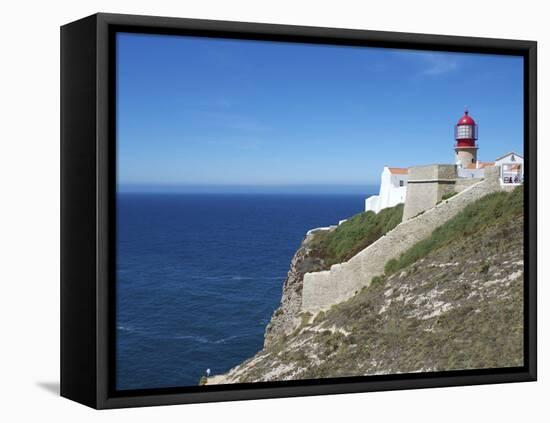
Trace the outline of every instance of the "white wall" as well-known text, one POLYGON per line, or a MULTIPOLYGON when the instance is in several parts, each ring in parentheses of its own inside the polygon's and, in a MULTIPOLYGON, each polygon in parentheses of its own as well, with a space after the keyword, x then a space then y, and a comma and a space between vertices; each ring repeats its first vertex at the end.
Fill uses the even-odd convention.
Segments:
MULTIPOLYGON (((167 0, 134 0, 28 1, 4 1, 2 9, 4 19, 1 27, 2 65, 1 90, 2 94, 1 157, 2 205, 0 209, 2 260, 0 268, 3 293, 0 320, 2 325, 1 374, 0 393, 3 399, 1 419, 8 422, 79 422, 104 421, 121 423, 198 421, 205 422, 254 422, 309 421, 333 423, 345 420, 399 421, 428 423, 496 421, 500 422, 543 421, 548 415, 547 395, 550 390, 550 367, 548 363, 550 324, 550 267, 541 263, 539 278, 539 340, 540 382, 331 396, 95 412, 51 394, 59 380, 59 313, 59 25, 98 11, 325 26, 539 40, 539 117, 550 115, 550 37, 545 2, 535 0, 491 2, 464 0, 460 2, 394 0, 390 2, 363 1, 289 0, 190 0, 178 2, 167 0)), ((539 156, 542 164, 550 158, 550 127, 547 121, 539 119, 539 156)), ((550 221, 540 219, 539 257, 550 257, 550 221)), ((550 215, 550 198, 547 185, 540 183, 539 216, 550 215)), ((465 100, 457 98, 457 107, 462 107, 465 100)))
POLYGON ((380 190, 379 195, 370 197, 366 199, 365 207, 365 211, 371 210, 377 213, 381 210, 385 208, 394 206, 405 201, 407 185, 406 186, 407 175, 393 174, 389 171, 388 167, 384 167, 381 173, 380 182, 380 190), (403 186, 400 186, 400 181, 403 181, 403 186))
POLYGON ((365 211, 373 211, 377 213, 379 210, 379 204, 380 196, 378 195, 374 195, 370 197, 368 197, 365 201, 365 211))

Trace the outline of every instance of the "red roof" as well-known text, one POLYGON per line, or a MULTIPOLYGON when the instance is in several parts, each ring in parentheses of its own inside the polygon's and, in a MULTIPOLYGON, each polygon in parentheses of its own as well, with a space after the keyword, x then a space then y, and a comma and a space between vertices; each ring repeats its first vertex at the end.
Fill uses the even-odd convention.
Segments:
POLYGON ((495 162, 481 162, 480 160, 479 165, 480 168, 491 167, 495 165, 495 162))
POLYGON ((408 169, 406 168, 388 167, 390 173, 395 174, 408 174, 408 169))
POLYGON ((475 125, 475 121, 470 117, 468 113, 469 113, 468 110, 465 110, 463 118, 462 116, 456 125, 475 125))
POLYGON ((493 162, 481 162, 481 161, 477 163, 478 164, 474 163, 468 164, 467 169, 471 169, 484 168, 494 166, 495 163, 493 162))

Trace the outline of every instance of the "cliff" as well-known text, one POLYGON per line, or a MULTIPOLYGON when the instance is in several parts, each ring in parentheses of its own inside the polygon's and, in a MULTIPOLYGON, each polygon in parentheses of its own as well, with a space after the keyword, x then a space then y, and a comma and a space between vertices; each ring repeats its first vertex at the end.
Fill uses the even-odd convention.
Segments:
MULTIPOLYGON (((386 263, 384 275, 374 278, 371 284, 358 292, 355 296, 324 311, 313 313, 299 311, 300 278, 304 270, 299 263, 308 263, 308 239, 297 253, 287 279, 280 311, 276 312, 266 334, 266 344, 263 350, 226 374, 209 378, 208 384, 317 378, 519 366, 523 365, 523 189, 518 187, 513 193, 500 192, 487 195, 469 205, 457 215, 395 259, 386 263)), ((322 262, 313 261, 312 266, 322 266, 322 262)))
POLYGON ((303 306, 304 274, 329 270, 331 265, 345 261, 376 241, 389 231, 396 227, 401 221, 403 213, 403 204, 382 210, 378 215, 371 211, 358 214, 338 225, 327 230, 319 230, 308 234, 291 260, 290 269, 284 282, 280 307, 275 311, 266 329, 264 347, 268 346, 281 336, 291 333, 300 323, 299 315, 303 306))
POLYGON ((324 261, 315 251, 311 246, 316 234, 313 234, 306 237, 292 259, 290 265, 290 269, 284 282, 281 303, 279 307, 274 313, 271 320, 266 329, 264 341, 264 347, 267 348, 275 341, 282 336, 291 332, 299 323, 299 314, 301 310, 302 300, 303 277, 305 273, 319 271, 326 268, 324 261))

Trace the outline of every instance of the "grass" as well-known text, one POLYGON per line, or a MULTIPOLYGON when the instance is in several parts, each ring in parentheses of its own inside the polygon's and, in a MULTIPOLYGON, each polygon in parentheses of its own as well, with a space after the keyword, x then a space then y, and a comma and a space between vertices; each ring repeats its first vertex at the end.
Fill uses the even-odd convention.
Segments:
POLYGON ((453 192, 455 191, 451 192, 450 192, 443 195, 442 198, 443 201, 451 198, 457 194, 457 192, 453 192))
POLYGON ((437 204, 441 204, 440 203, 451 198, 457 194, 457 192, 453 192, 455 191, 447 193, 442 196, 441 200, 438 201, 437 204))
POLYGON ((320 310, 314 319, 313 324, 318 324, 323 321, 323 320, 325 317, 325 311, 321 311, 320 310))
POLYGON ((310 323, 309 322, 312 316, 313 315, 309 312, 304 312, 306 313, 301 314, 301 325, 299 326, 303 327, 310 323))
POLYGON ((456 240, 471 237, 489 225, 502 220, 521 215, 523 211, 523 187, 519 186, 512 193, 500 192, 489 194, 469 205, 460 213, 446 223, 434 230, 431 236, 417 243, 398 258, 388 261, 385 266, 385 273, 389 275, 410 265, 437 249, 442 247, 456 240))
POLYGON ((383 285, 385 281, 383 276, 374 276, 371 281, 371 282, 370 286, 377 287, 377 286, 381 286, 383 285))
MULTIPOLYGON (((417 371, 421 369, 449 370, 521 366, 523 358, 523 284, 517 281, 502 291, 491 294, 488 290, 482 297, 470 297, 472 285, 480 273, 490 273, 490 263, 486 257, 498 257, 498 243, 493 243, 485 249, 479 268, 465 269, 460 281, 444 268, 436 276, 432 267, 420 265, 416 275, 394 276, 392 284, 385 276, 374 278, 370 286, 346 302, 335 306, 324 317, 326 327, 344 328, 351 334, 345 339, 336 339, 341 347, 334 350, 334 335, 319 334, 307 345, 317 345, 316 352, 323 362, 316 366, 308 366, 303 377, 336 377, 363 374, 382 370, 388 373, 417 371), (428 305, 419 301, 435 291, 441 291, 441 300, 454 306, 451 310, 431 319, 413 318, 412 314, 428 305), (407 304, 398 299, 401 293, 388 291, 388 282, 393 288, 405 286, 411 299, 407 304), (387 308, 383 314, 379 313, 384 303, 387 308), (355 344, 356 349, 348 345, 355 344)), ((448 244, 426 259, 433 264, 443 263, 449 253, 466 246, 465 261, 480 257, 479 251, 488 239, 505 235, 510 247, 516 251, 521 247, 521 226, 515 221, 516 213, 522 214, 521 192, 492 196, 480 200, 479 208, 464 211, 479 230, 476 238, 461 237, 450 239, 448 244), (481 224, 490 215, 499 216, 481 224), (479 209, 487 206, 486 213, 479 209)), ((496 267, 502 263, 497 259, 496 267)))
POLYGON ((340 225, 333 231, 325 231, 317 233, 313 239, 311 245, 315 251, 315 255, 323 259, 326 266, 329 267, 333 264, 345 262, 362 250, 390 231, 402 221, 404 204, 399 205, 381 210, 378 214, 371 211, 358 214, 348 220, 340 225))

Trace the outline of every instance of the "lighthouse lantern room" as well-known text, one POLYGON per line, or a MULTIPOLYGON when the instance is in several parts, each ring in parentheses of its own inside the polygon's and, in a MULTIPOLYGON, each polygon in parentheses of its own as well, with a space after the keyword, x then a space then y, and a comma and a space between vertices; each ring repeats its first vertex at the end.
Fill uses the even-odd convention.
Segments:
POLYGON ((456 158, 455 162, 460 167, 466 168, 477 162, 477 155, 477 126, 473 118, 470 117, 468 110, 465 110, 464 114, 455 126, 455 141, 456 139, 455 148, 456 158))

